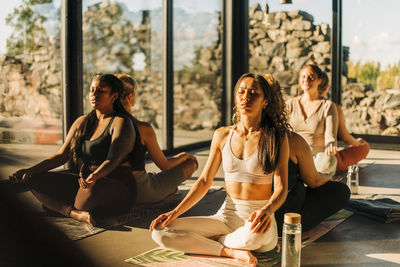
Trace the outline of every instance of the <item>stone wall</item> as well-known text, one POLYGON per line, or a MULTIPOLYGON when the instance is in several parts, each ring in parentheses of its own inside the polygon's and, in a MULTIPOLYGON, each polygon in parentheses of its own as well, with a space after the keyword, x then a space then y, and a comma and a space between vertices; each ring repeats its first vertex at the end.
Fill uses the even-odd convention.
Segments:
POLYGON ((280 83, 282 88, 291 96, 297 95, 297 78, 300 68, 305 64, 311 60, 315 61, 320 67, 330 75, 331 54, 330 33, 331 31, 328 24, 324 23, 317 25, 313 24, 313 16, 303 11, 297 10, 286 12, 277 12, 269 13, 267 4, 263 10, 257 2, 250 8, 249 37, 249 68, 251 72, 272 74, 280 83))
POLYGON ((378 135, 389 135, 400 136, 400 89, 372 91, 369 87, 361 83, 349 83, 342 94, 342 106, 346 120, 346 125, 350 132, 361 134, 378 135))
MULTIPOLYGON (((91 75, 98 72, 124 72, 134 76, 139 85, 136 104, 132 111, 135 116, 150 123, 156 128, 161 128, 163 111, 162 90, 162 73, 158 67, 161 62, 154 62, 154 58, 159 58, 160 44, 161 37, 151 26, 151 11, 145 11, 140 24, 133 25, 116 2, 105 1, 89 7, 83 15, 84 57, 84 94, 87 94, 91 75), (134 59, 137 54, 144 55, 144 69, 138 70, 133 69, 134 59)), ((297 77, 299 69, 308 61, 313 60, 330 75, 331 60, 330 29, 328 24, 314 24, 312 15, 302 11, 276 12, 270 13, 267 6, 262 8, 258 3, 249 8, 249 66, 251 72, 262 73, 271 73, 280 83, 288 97, 298 95, 297 77)), ((60 121, 61 111, 61 64, 59 38, 52 40, 47 36, 40 36, 40 49, 30 55, 0 58, 0 119, 20 117, 35 120, 60 121)), ((221 122, 222 81, 222 42, 221 34, 210 45, 198 47, 195 58, 192 63, 174 72, 174 125, 176 129, 195 130, 208 129, 213 131, 221 122)), ((361 134, 377 134, 400 135, 400 94, 396 91, 372 91, 365 85, 347 82, 344 77, 343 107, 347 120, 349 131, 361 134)), ((196 28, 180 28, 181 38, 189 38, 196 28)), ((221 16, 216 31, 222 32, 221 16)), ((1 123, 0 127, 9 125, 13 123, 1 123)), ((86 105, 86 113, 90 108, 86 105)))

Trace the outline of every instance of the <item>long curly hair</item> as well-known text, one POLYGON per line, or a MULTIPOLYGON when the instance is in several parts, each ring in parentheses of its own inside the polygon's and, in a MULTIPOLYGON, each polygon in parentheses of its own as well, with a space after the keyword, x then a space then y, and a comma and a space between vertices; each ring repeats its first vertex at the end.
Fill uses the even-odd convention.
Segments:
MULTIPOLYGON (((279 161, 279 153, 281 145, 281 140, 290 129, 290 126, 288 120, 288 114, 279 83, 270 75, 262 75, 250 73, 246 73, 240 77, 235 86, 234 93, 236 97, 237 90, 241 82, 245 78, 252 78, 258 82, 264 93, 264 99, 266 99, 268 103, 266 107, 262 110, 260 128, 261 133, 260 136, 258 150, 259 160, 262 168, 265 173, 269 173, 274 171, 279 161)), ((240 120, 240 114, 235 104, 234 110, 235 110, 232 120, 236 125, 240 120)))
MULTIPOLYGON (((76 165, 81 155, 81 148, 84 141, 88 139, 93 132, 96 126, 97 120, 96 111, 94 108, 83 120, 82 122, 76 130, 71 141, 71 150, 73 153, 73 160, 76 165)), ((113 109, 115 114, 119 114, 124 115, 131 117, 131 115, 126 111, 121 103, 120 99, 123 91, 123 85, 122 81, 115 76, 111 74, 97 74, 92 77, 92 81, 98 78, 101 86, 108 86, 111 90, 111 94, 116 92, 118 95, 117 99, 113 103, 113 109)))

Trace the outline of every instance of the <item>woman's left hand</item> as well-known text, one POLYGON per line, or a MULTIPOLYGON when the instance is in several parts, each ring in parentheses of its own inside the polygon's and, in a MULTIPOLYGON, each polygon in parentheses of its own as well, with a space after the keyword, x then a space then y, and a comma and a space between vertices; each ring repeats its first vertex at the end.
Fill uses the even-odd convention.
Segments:
POLYGON ((81 177, 78 181, 79 181, 80 187, 86 189, 93 187, 96 181, 94 172, 93 174, 92 172, 86 179, 81 177))
POLYGON ((326 155, 331 156, 337 155, 336 154, 338 150, 337 151, 337 146, 332 142, 330 143, 326 146, 325 151, 326 155))
POLYGON ((269 229, 271 225, 271 221, 269 209, 259 209, 251 214, 249 220, 252 223, 250 229, 252 232, 261 234, 266 233, 269 229))

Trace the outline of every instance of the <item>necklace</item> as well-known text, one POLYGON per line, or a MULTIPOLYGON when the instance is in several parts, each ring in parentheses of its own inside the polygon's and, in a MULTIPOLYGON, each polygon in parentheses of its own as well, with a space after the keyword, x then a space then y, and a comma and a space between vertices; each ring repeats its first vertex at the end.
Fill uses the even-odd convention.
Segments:
POLYGON ((246 135, 242 129, 242 127, 238 128, 240 127, 236 127, 240 130, 242 136, 244 136, 246 141, 248 141, 253 135, 259 131, 259 129, 258 129, 254 131, 249 131, 247 135, 246 135))

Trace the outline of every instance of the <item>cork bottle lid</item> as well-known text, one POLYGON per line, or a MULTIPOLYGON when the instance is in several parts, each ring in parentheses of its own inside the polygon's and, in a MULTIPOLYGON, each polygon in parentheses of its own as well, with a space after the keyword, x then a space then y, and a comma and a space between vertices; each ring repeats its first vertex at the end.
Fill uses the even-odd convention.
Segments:
POLYGON ((285 213, 284 218, 284 223, 291 224, 299 224, 301 221, 301 215, 297 213, 285 213))

